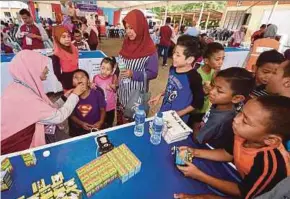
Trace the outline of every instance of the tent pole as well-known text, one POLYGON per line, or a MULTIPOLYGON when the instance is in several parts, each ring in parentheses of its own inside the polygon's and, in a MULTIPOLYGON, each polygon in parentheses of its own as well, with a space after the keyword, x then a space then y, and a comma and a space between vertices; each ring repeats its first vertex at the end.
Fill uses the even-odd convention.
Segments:
POLYGON ((181 20, 180 18, 179 29, 182 25, 183 17, 183 14, 181 14, 181 20))
POLYGON ((208 25, 211 13, 212 12, 209 12, 207 18, 207 20, 205 26, 205 30, 207 30, 208 25))
POLYGON ((202 6, 199 17, 197 24, 197 27, 201 26, 200 25, 200 21, 201 23, 202 16, 204 9, 205 2, 203 0, 202 6))
POLYGON ((271 12, 267 21, 267 24, 269 24, 272 17, 273 13, 279 2, 280 1, 276 1, 272 8, 271 12))
POLYGON ((168 11, 168 0, 166 3, 165 11, 164 20, 164 24, 166 24, 166 20, 168 11))

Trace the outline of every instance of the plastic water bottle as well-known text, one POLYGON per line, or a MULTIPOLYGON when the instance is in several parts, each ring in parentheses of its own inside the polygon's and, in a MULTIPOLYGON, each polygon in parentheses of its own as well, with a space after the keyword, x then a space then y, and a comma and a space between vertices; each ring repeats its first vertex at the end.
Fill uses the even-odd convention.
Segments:
POLYGON ((138 106, 140 107, 136 108, 135 115, 135 123, 134 134, 139 137, 143 136, 144 132, 144 127, 146 115, 143 104, 138 106))
POLYGON ((153 121, 153 131, 150 138, 150 142, 155 145, 156 145, 160 144, 161 140, 162 132, 164 123, 163 120, 163 114, 162 112, 158 112, 153 121))
MULTIPOLYGON (((123 60, 123 59, 119 57, 118 60, 118 64, 120 71, 123 71, 127 69, 126 66, 126 65, 123 60)), ((130 82, 130 79, 128 78, 123 78, 122 80, 123 84, 124 82, 125 84, 130 82)))

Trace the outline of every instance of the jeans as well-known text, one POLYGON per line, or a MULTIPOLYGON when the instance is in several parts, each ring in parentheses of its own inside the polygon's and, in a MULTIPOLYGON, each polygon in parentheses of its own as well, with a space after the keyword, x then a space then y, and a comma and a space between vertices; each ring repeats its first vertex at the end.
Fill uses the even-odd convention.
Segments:
POLYGON ((163 64, 164 66, 167 62, 168 55, 169 47, 160 45, 158 47, 158 52, 159 58, 161 55, 163 50, 163 64))

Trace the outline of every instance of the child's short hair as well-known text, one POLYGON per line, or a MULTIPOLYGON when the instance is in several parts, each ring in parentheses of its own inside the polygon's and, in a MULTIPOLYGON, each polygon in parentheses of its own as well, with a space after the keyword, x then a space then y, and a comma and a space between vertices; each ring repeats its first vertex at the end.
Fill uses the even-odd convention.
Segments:
POLYGON ((74 75, 74 74, 79 72, 83 72, 88 79, 90 79, 89 76, 88 72, 84 70, 80 69, 75 70, 73 73, 73 77, 74 75))
POLYGON ((286 141, 290 139, 290 109, 290 98, 282 96, 261 96, 256 99, 262 106, 262 107, 270 113, 270 117, 268 123, 268 132, 272 134, 276 134, 279 135, 286 141))
POLYGON ((181 46, 185 48, 183 53, 186 58, 193 56, 196 59, 200 57, 201 56, 200 45, 199 39, 195 37, 188 35, 183 35, 179 37, 177 41, 177 45, 181 46))
POLYGON ((276 50, 271 50, 269 51, 265 51, 260 54, 257 60, 256 64, 257 68, 259 68, 263 66, 264 64, 268 63, 279 64, 285 61, 285 59, 283 55, 276 50))
POLYGON ((116 63, 116 61, 115 57, 111 56, 113 57, 105 57, 101 62, 101 66, 103 62, 104 63, 109 63, 111 65, 112 69, 113 70, 116 63))
POLYGON ((73 34, 81 34, 81 31, 77 29, 76 28, 73 32, 73 34))
POLYGON ((243 68, 236 67, 233 67, 226 69, 218 72, 217 77, 221 77, 225 79, 228 83, 229 81, 233 94, 234 95, 242 95, 246 97, 250 94, 254 87, 255 83, 254 77, 253 77, 252 73, 243 68))
POLYGON ((211 42, 213 43, 209 43, 206 48, 204 52, 204 53, 203 57, 205 58, 209 58, 215 53, 220 52, 218 51, 223 51, 225 50, 222 44, 221 44, 217 42, 211 42))

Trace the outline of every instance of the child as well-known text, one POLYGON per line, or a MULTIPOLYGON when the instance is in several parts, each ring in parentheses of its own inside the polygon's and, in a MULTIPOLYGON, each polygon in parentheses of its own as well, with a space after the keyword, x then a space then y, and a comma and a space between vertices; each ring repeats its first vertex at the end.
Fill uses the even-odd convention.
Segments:
POLYGON ((153 32, 154 33, 150 35, 152 40, 153 40, 154 45, 157 46, 159 44, 160 40, 159 33, 159 29, 157 29, 153 32))
POLYGON ((77 28, 76 31, 75 29, 73 33, 74 35, 74 41, 72 41, 72 44, 78 48, 78 50, 83 51, 90 51, 90 48, 87 42, 87 40, 86 42, 83 38, 82 40, 82 35, 80 31, 77 28))
MULTIPOLYGON (((203 158, 215 161, 233 161, 242 178, 239 184, 227 181, 210 176, 200 170, 191 163, 187 162, 185 167, 178 167, 185 175, 194 179, 199 180, 229 195, 247 199, 253 198, 269 191, 285 178, 290 175, 290 157, 283 145, 284 141, 289 139, 290 125, 290 98, 279 96, 263 96, 251 100, 244 106, 243 111, 236 116, 233 123, 234 136, 234 142, 225 144, 225 149, 205 150, 186 147, 180 147, 181 153, 185 150, 189 150, 196 158, 203 158)), ((199 198, 219 198, 212 195, 199 195, 199 198)), ((180 198, 179 194, 175 194, 174 198, 180 198)))
POLYGON ((197 71, 200 75, 202 79, 203 88, 205 95, 204 100, 204 104, 202 108, 202 109, 194 111, 194 113, 190 115, 190 120, 188 124, 192 126, 194 130, 197 130, 196 126, 202 121, 202 118, 206 112, 207 112, 211 105, 208 96, 210 88, 211 81, 212 81, 216 70, 217 72, 222 67, 225 55, 224 48, 220 43, 214 42, 209 44, 208 44, 203 56, 204 64, 204 65, 198 68, 197 71))
POLYGON ((256 63, 256 69, 255 73, 256 85, 254 89, 250 95, 251 99, 259 96, 268 95, 268 94, 265 90, 265 88, 269 80, 273 73, 278 67, 285 59, 283 55, 277 51, 275 50, 269 50, 271 51, 266 51, 260 54, 256 63))
POLYGON ((87 72, 83 70, 79 69, 73 73, 73 86, 75 87, 79 84, 83 84, 86 86, 86 90, 81 96, 80 94, 80 99, 70 119, 70 136, 77 136, 82 135, 88 133, 93 129, 101 129, 104 123, 105 119, 106 113, 105 109, 106 105, 103 91, 99 88, 94 89, 90 89, 89 84, 89 76, 87 72))
POLYGON ((221 148, 224 146, 226 138, 233 135, 227 125, 229 122, 231 123, 236 114, 235 104, 236 105, 245 100, 252 90, 254 86, 254 79, 252 76, 252 74, 245 69, 236 67, 233 67, 220 71, 214 79, 212 88, 209 93, 209 101, 213 104, 210 109, 205 115, 202 122, 201 122, 199 131, 194 132, 195 139, 200 143, 208 143, 216 148, 221 148))
POLYGON ((105 99, 107 104, 106 109, 106 113, 105 126, 108 127, 112 127, 114 122, 117 97, 116 98, 117 81, 118 83, 117 77, 114 73, 114 69, 115 67, 116 61, 114 57, 107 57, 102 60, 101 65, 101 72, 100 74, 95 76, 93 80, 93 84, 94 83, 98 86, 103 89, 105 95, 105 99))
POLYGON ((269 80, 267 85, 266 87, 266 91, 274 95, 279 95, 283 96, 288 97, 290 98, 290 61, 288 60, 284 62, 275 70, 275 71, 269 80))
POLYGON ((199 74, 193 69, 191 65, 200 54, 198 42, 192 37, 188 35, 183 35, 178 38, 176 47, 173 56, 173 65, 170 69, 166 91, 153 98, 148 102, 151 104, 157 104, 161 97, 164 96, 163 102, 160 110, 163 111, 173 110, 177 111, 178 115, 181 116, 184 121, 187 122, 189 117, 189 113, 196 109, 202 108, 204 99, 204 94, 202 86, 202 80, 199 74))

